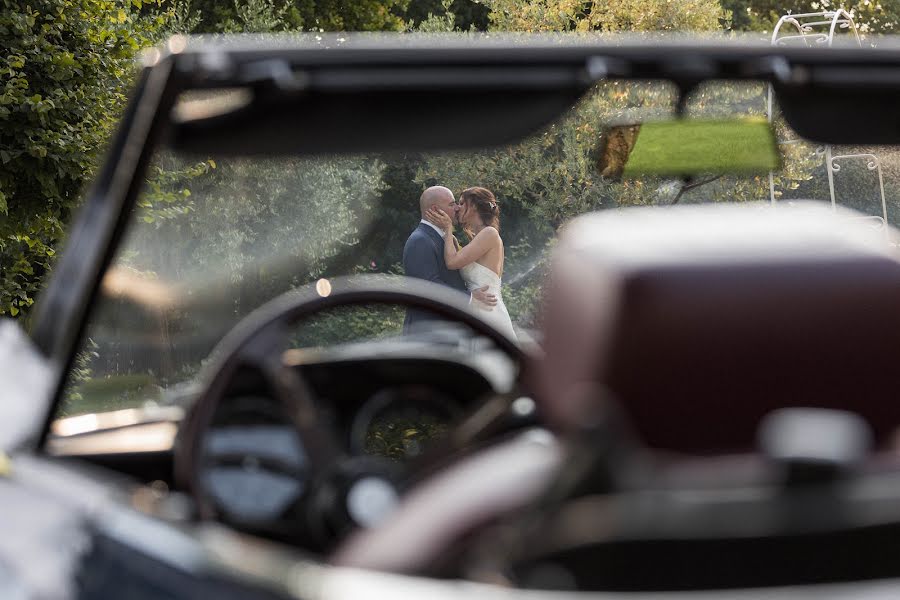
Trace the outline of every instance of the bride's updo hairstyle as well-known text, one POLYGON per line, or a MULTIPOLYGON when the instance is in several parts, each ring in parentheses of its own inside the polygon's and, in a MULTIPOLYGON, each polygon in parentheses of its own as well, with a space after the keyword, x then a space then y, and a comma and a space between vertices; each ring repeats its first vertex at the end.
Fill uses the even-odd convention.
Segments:
MULTIPOLYGON (((499 204, 493 193, 488 189, 481 187, 471 187, 462 191, 459 195, 459 201, 466 204, 475 209, 481 220, 485 226, 492 226, 500 231, 499 212, 499 204)), ((468 227, 464 230, 470 238, 474 237, 474 233, 468 227)))

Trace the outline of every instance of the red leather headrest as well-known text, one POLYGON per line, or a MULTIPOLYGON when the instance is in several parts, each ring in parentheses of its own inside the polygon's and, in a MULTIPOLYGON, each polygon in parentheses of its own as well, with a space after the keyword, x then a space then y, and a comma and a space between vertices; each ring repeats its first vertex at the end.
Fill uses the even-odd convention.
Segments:
POLYGON ((874 232, 850 213, 811 203, 790 207, 716 205, 610 211, 579 218, 564 229, 556 252, 544 310, 546 359, 538 366, 536 385, 542 410, 560 427, 576 427, 604 397, 616 398, 640 438, 650 447, 700 454, 750 450, 754 446, 757 424, 770 410, 790 406, 841 408, 856 412, 871 424, 877 441, 883 441, 900 423, 900 259, 884 231, 874 232))

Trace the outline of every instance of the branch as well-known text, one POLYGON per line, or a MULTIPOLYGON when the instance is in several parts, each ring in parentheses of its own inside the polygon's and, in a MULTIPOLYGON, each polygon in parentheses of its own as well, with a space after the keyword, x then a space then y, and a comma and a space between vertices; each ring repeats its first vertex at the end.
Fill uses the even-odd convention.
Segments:
POLYGON ((715 181, 723 177, 723 175, 718 175, 705 180, 691 183, 687 183, 691 180, 686 180, 677 194, 671 203, 671 205, 677 204, 682 196, 687 192, 699 187, 715 181))

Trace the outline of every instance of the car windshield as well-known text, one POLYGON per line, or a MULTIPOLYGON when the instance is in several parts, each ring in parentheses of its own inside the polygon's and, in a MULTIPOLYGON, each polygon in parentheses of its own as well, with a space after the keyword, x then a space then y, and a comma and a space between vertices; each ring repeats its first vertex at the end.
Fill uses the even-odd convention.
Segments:
MULTIPOLYGON (((501 242, 463 270, 439 266, 472 290, 495 285, 515 335, 521 344, 540 345, 540 299, 549 257, 560 229, 572 218, 591 211, 614 211, 636 206, 758 202, 767 207, 809 199, 855 210, 858 224, 893 244, 887 225, 900 223, 900 148, 828 146, 804 141, 784 124, 766 83, 717 81, 698 86, 688 97, 682 114, 706 141, 651 126, 675 123, 678 92, 669 82, 600 81, 564 115, 527 138, 501 147, 485 147, 453 152, 414 152, 288 157, 185 155, 163 147, 154 158, 129 230, 107 274, 71 372, 58 417, 172 402, 185 396, 222 337, 243 317, 286 291, 312 285, 326 295, 335 277, 365 274, 387 277, 422 276, 409 242, 417 230, 432 244, 443 242, 443 225, 424 224, 420 200, 432 192, 431 204, 455 214, 454 234, 463 248, 473 243, 472 236, 493 225, 501 242), (761 130, 762 153, 770 143, 775 163, 745 152, 761 130), (667 165, 694 151, 698 165, 667 165), (689 177, 678 175, 679 169, 696 171, 689 177)), ((410 336, 402 306, 372 306, 326 313, 297 328, 293 341, 296 347, 357 347, 374 339, 386 344, 442 343, 432 330, 410 336)), ((240 102, 238 93, 185 97, 182 105, 240 102)), ((502 330, 506 320, 492 320, 502 330)))

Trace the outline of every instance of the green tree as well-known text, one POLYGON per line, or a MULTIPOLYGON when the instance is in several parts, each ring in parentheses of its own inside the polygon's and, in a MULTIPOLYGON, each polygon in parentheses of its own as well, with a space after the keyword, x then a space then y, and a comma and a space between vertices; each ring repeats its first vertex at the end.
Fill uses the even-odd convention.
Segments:
POLYGON ((451 25, 447 30, 452 31, 486 31, 489 26, 489 9, 483 3, 471 0, 411 0, 404 16, 408 29, 421 30, 420 25, 431 18, 441 18, 450 15, 451 25))
POLYGON ((218 2, 214 0, 182 0, 175 3, 176 9, 196 16, 196 20, 180 31, 187 33, 260 32, 287 30, 298 31, 397 31, 417 27, 431 16, 442 17, 450 13, 456 30, 486 30, 488 26, 488 7, 476 0, 361 0, 349 3, 335 0, 234 0, 230 2, 218 2))
POLYGON ((620 0, 613 2, 597 0, 484 0, 490 10, 491 30, 540 32, 557 31, 704 31, 716 29, 719 25, 718 20, 722 15, 722 8, 717 0, 681 0, 676 4, 667 0, 620 0))
POLYGON ((133 0, 130 5, 110 0, 31 0, 27 2, 4 0, 0 4, 0 47, 5 48, 0 61, 0 314, 16 316, 26 313, 39 289, 42 275, 50 269, 65 226, 78 202, 84 184, 93 171, 126 100, 126 94, 135 73, 134 52, 153 42, 165 23, 164 13, 147 19, 138 15, 141 0, 133 0))
POLYGON ((399 31, 405 28, 404 15, 410 0, 358 0, 351 2, 340 0, 234 0, 230 2, 220 2, 216 0, 190 0, 190 10, 200 18, 187 33, 265 32, 289 30, 298 31, 399 31))

